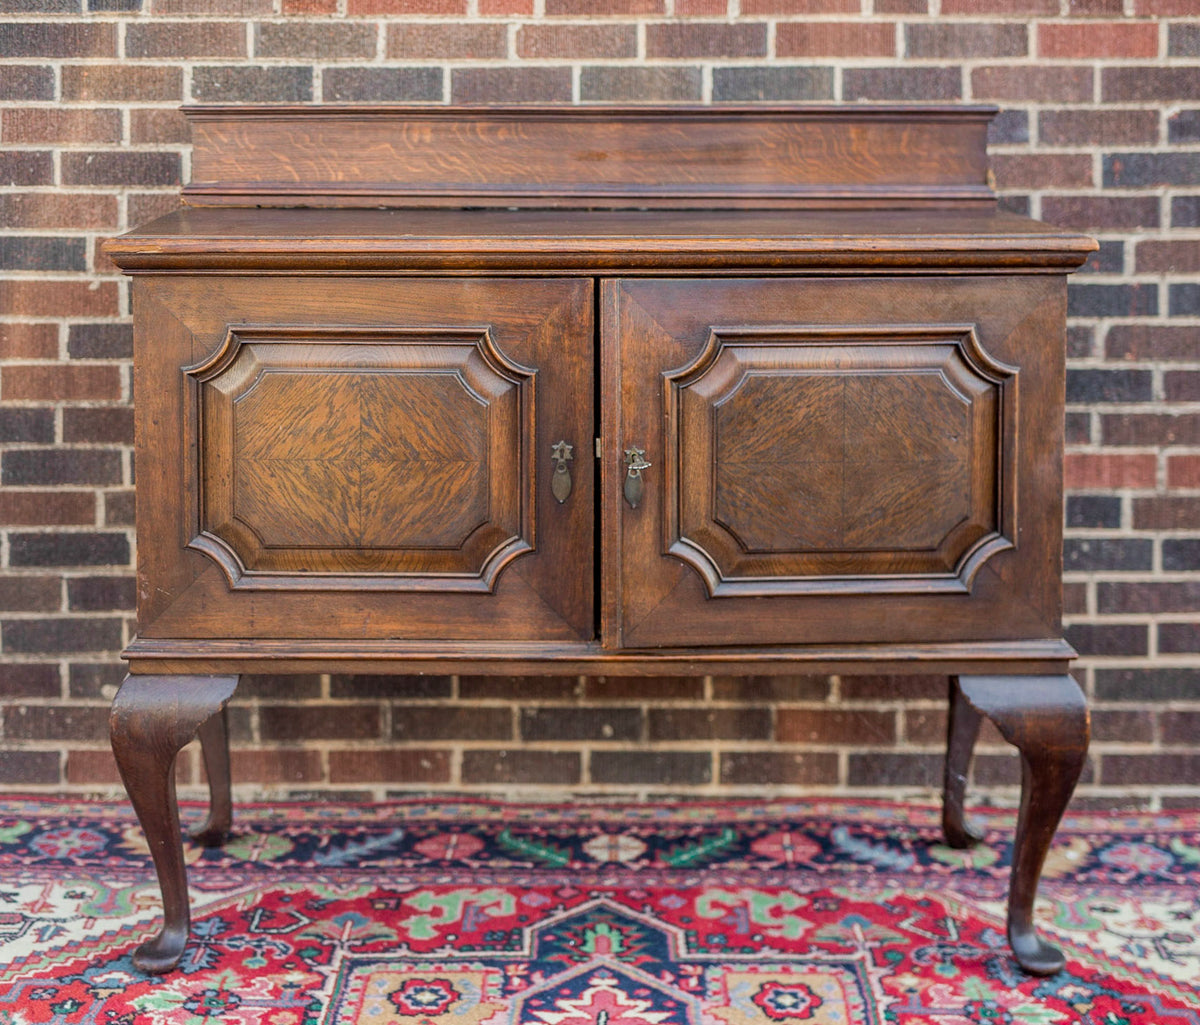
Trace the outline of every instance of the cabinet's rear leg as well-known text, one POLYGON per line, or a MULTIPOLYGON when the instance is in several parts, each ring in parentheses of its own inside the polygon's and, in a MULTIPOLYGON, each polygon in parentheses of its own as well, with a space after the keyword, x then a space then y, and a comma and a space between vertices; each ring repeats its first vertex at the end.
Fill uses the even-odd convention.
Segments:
POLYGON ((982 840, 983 832, 966 818, 964 808, 966 782, 982 720, 981 714, 965 700, 955 677, 951 677, 943 797, 943 830, 947 844, 955 848, 966 848, 982 840))
POLYGON ((228 737, 227 706, 222 705, 221 709, 205 721, 199 728, 198 733, 209 787, 210 799, 209 811, 205 822, 193 829, 190 834, 193 839, 207 847, 221 847, 230 836, 232 824, 231 776, 228 737))
POLYGON ((1089 735, 1089 717, 1085 699, 1076 682, 1068 675, 1050 676, 961 676, 956 679, 962 698, 976 710, 993 720, 1006 740, 1019 749, 1022 768, 1021 800, 1016 830, 1008 907, 1008 937, 1017 961, 1028 972, 1039 975, 1053 974, 1065 964, 1062 952, 1038 938, 1033 921, 1034 902, 1044 859, 1085 762, 1089 735))
POLYGON ((146 835, 162 893, 164 925, 159 934, 138 948, 132 957, 135 965, 146 972, 167 972, 179 962, 188 937, 190 915, 173 770, 179 750, 194 737, 203 724, 221 710, 236 689, 237 676, 128 676, 113 702, 110 723, 113 752, 132 805, 146 835))

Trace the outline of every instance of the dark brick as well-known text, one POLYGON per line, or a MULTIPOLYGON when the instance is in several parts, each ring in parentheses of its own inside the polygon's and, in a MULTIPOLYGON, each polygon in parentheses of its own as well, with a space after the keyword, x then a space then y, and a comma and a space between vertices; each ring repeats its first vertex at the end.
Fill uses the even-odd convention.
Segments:
POLYGON ((1119 702, 1158 703, 1172 701, 1193 701, 1200 698, 1200 668, 1161 667, 1144 669, 1096 669, 1094 694, 1096 701, 1119 702))
POLYGON ((192 97, 196 102, 213 103, 289 103, 310 102, 313 98, 313 73, 311 67, 202 66, 194 68, 192 74, 192 97))
POLYGON ((978 100, 1029 101, 1049 104, 1090 102, 1093 98, 1093 73, 1091 68, 1075 65, 1051 65, 1040 63, 1036 65, 1004 65, 976 68, 971 74, 972 94, 978 100))
MULTIPOLYGON (((1066 501, 1066 523, 1068 527, 1119 528, 1121 524, 1121 515, 1122 501, 1118 496, 1093 494, 1069 495, 1066 501)), ((1068 546, 1081 543, 1079 540, 1068 541, 1068 546)), ((1068 562, 1068 568, 1073 568, 1068 562)))
POLYGON ((1200 245, 1193 241, 1159 240, 1139 241, 1136 246, 1136 261, 1138 273, 1191 274, 1200 274, 1200 245))
POLYGON ((161 185, 178 185, 181 179, 181 166, 179 153, 131 151, 98 151, 94 152, 65 152, 61 155, 63 184, 142 186, 161 185))
POLYGON ((1097 607, 1100 614, 1131 612, 1167 613, 1191 612, 1200 610, 1200 580, 1185 581, 1117 582, 1100 581, 1097 591, 1097 607))
POLYGON ((108 12, 137 12, 142 10, 144 0, 88 0, 88 10, 95 13, 108 12))
POLYGON ((117 33, 115 23, 42 21, 38 22, 13 22, 0 25, 0 52, 7 58, 30 57, 60 57, 65 58, 116 57, 117 33))
POLYGON ((1042 199, 1042 215, 1045 220, 1056 225, 1090 231, 1107 231, 1143 227, 1157 227, 1160 221, 1159 202, 1157 196, 1133 196, 1123 197, 1080 195, 1050 195, 1042 199))
POLYGON ((59 610, 61 603, 61 583, 57 577, 5 576, 0 576, 0 610, 11 612, 51 612, 59 610))
POLYGON ((468 707, 396 705, 392 710, 392 739, 410 741, 454 740, 510 741, 514 739, 512 708, 504 705, 472 705, 468 707))
POLYGON ((581 779, 581 755, 576 752, 548 751, 524 748, 506 749, 472 749, 463 752, 461 775, 463 784, 487 784, 492 785, 525 783, 571 785, 578 784, 581 779))
POLYGON ((1168 55, 1172 56, 1193 57, 1200 57, 1200 25, 1193 22, 1177 22, 1168 24, 1168 55))
POLYGON ((983 23, 919 22, 905 26, 905 54, 911 58, 933 58, 1012 57, 1027 55, 1029 48, 1027 31, 1024 24, 1008 22, 983 23))
POLYGON ((704 680, 698 677, 657 677, 595 677, 584 680, 584 693, 588 700, 649 701, 697 700, 704 698, 704 680))
POLYGON ((590 760, 591 778, 594 783, 609 784, 641 784, 700 785, 712 782, 711 756, 707 752, 626 750, 622 751, 593 751, 590 760))
POLYGON ((120 492, 110 492, 104 494, 104 509, 103 522, 105 526, 133 526, 135 522, 135 496, 132 490, 120 492))
POLYGON ((635 57, 637 53, 637 27, 632 24, 558 24, 524 25, 519 28, 516 40, 516 52, 519 57, 533 59, 606 59, 635 57))
POLYGON ((778 785, 832 785, 838 782, 838 755, 833 752, 723 752, 720 757, 720 782, 727 785, 761 786, 778 785))
POLYGON ((1 624, 3 646, 9 653, 63 653, 89 651, 117 651, 123 646, 123 621, 119 618, 64 618, 33 620, 6 621, 1 624))
POLYGON ((917 675, 873 675, 842 678, 841 683, 841 696, 846 701, 917 700, 935 698, 943 701, 947 696, 947 678, 943 676, 917 675))
POLYGON ((255 56, 261 58, 313 58, 325 61, 341 59, 360 59, 373 57, 376 52, 376 30, 374 25, 323 20, 319 22, 262 23, 255 26, 255 56))
POLYGON ((357 748, 350 750, 331 750, 328 755, 330 782, 336 784, 378 780, 397 783, 447 783, 450 778, 450 754, 446 751, 411 749, 385 749, 357 748))
POLYGON ((1122 274, 1124 270, 1124 242, 1119 240, 1101 240, 1099 249, 1090 255, 1079 272, 1087 273, 1122 274))
POLYGON ((1173 196, 1171 207, 1171 225, 1176 228, 1185 227, 1200 227, 1200 195, 1173 196))
MULTIPOLYGON (((1158 648, 1159 654, 1187 654, 1200 653, 1200 622, 1191 622, 1187 623, 1161 623, 1157 624, 1158 648)), ((1192 738, 1200 737, 1199 731, 1192 738)))
POLYGON ((0 442, 52 443, 54 439, 54 410, 47 408, 13 407, 0 407, 0 442))
POLYGON ((1068 287, 1068 317, 1104 317, 1153 316, 1158 314, 1158 290, 1156 284, 1088 284, 1071 282, 1068 287))
POLYGON ((1124 710, 1092 709, 1091 714, 1092 740, 1096 742, 1135 743, 1151 743, 1154 738, 1153 714, 1145 710, 1124 710))
POLYGON ((824 67, 718 67, 713 69, 713 102, 731 102, 832 100, 834 96, 834 73, 832 68, 824 67))
POLYGON ((177 101, 182 98, 183 88, 182 69, 178 67, 134 65, 125 63, 109 65, 73 65, 62 68, 62 93, 65 100, 124 102, 177 101))
POLYGON ((325 102, 366 102, 381 103, 440 102, 443 98, 443 73, 439 67, 405 67, 401 68, 331 68, 324 71, 322 78, 323 98, 325 102))
POLYGON ((339 705, 333 707, 326 705, 301 706, 291 704, 287 705, 264 705, 259 708, 259 730, 264 741, 295 741, 319 739, 366 740, 380 739, 382 734, 380 708, 377 704, 339 705))
POLYGON ((571 70, 566 67, 481 67, 477 68, 455 68, 451 74, 451 100, 455 103, 529 103, 534 101, 548 103, 569 103, 571 99, 571 70))
POLYGON ((15 533, 10 535, 10 566, 27 566, 127 565, 131 554, 128 539, 124 533, 15 533))
POLYGON ((643 716, 640 709, 615 706, 588 707, 587 706, 522 709, 520 717, 520 737, 527 741, 565 740, 628 741, 641 739, 643 729, 643 716))
POLYGON ((1179 283, 1169 285, 1169 316, 1195 316, 1200 315, 1200 283, 1179 283))
POLYGON ((1031 211, 1030 197, 1026 195, 1020 195, 1009 193, 1005 193, 998 196, 997 204, 1000 211, 1028 217, 1031 211))
POLYGON ((0 698, 7 699, 36 698, 59 698, 61 694, 61 679, 58 664, 36 663, 15 663, 9 662, 0 673, 0 698))
POLYGON ((136 581, 131 575, 126 577, 98 577, 76 578, 68 579, 68 608, 73 611, 133 611, 136 601, 136 581))
POLYGON ((133 339, 132 324, 71 324, 68 333, 68 353, 72 359, 114 359, 131 358, 133 353, 133 339))
POLYGON ((63 412, 63 437, 65 442, 115 443, 131 445, 133 441, 133 409, 128 407, 66 407, 63 412))
POLYGON ((1162 553, 1163 569, 1167 571, 1193 571, 1200 570, 1200 539, 1192 538, 1184 539, 1165 539, 1162 543, 1162 553))
POLYGON ((1159 754, 1104 754, 1101 764, 1101 777, 1104 786, 1139 785, 1194 785, 1200 781, 1200 753, 1163 753, 1159 754))
POLYGON ((1070 411, 1064 415, 1064 435, 1067 445, 1081 445, 1090 443, 1091 437, 1092 415, 1087 412, 1070 411))
POLYGON ((111 700, 116 690, 121 684, 125 675, 125 667, 121 662, 107 661, 103 662, 70 663, 68 675, 68 694, 72 699, 111 700))
POLYGON ((1063 586, 1063 613, 1069 616, 1081 616, 1087 613, 1087 584, 1067 582, 1063 586))
POLYGON ((971 775, 973 784, 978 787, 987 788, 1019 785, 1020 779, 1020 765, 1015 751, 1006 751, 1002 753, 992 753, 982 752, 974 759, 971 775))
POLYGON ((502 58, 507 54, 507 30, 504 25, 493 23, 469 23, 459 22, 454 24, 422 23, 397 24, 389 26, 387 41, 387 54, 389 58, 436 60, 502 58))
POLYGON ((957 67, 922 67, 910 66, 887 68, 846 68, 843 73, 843 97, 846 101, 865 100, 892 100, 901 96, 907 99, 941 100, 960 99, 962 95, 962 70, 957 67))
POLYGON ((1118 109, 1049 110, 1039 114, 1039 142, 1046 146, 1125 145, 1153 145, 1159 141, 1159 111, 1150 108, 1126 110, 1118 109))
POLYGON ((337 699, 444 699, 452 696, 452 682, 449 677, 439 676, 331 675, 330 680, 330 697, 337 699))
POLYGON ((1012 144, 1027 143, 1029 139, 1029 117, 1027 111, 1019 109, 1004 109, 999 112, 989 125, 988 134, 988 143, 993 145, 998 144, 1012 144))
POLYGON ((291 674, 287 675, 267 674, 241 674, 238 686, 238 698, 243 699, 263 699, 279 701, 311 699, 320 698, 322 693, 320 674, 291 674))
POLYGON ((892 745, 896 738, 896 713, 871 710, 779 709, 777 715, 775 739, 782 742, 824 744, 853 744, 857 746, 892 745))
POLYGON ((6 737, 20 739, 45 740, 99 740, 107 738, 109 709, 101 706, 53 706, 23 705, 4 709, 3 722, 6 737))
MULTIPOLYGON (((1103 162, 1103 183, 1105 187, 1126 188, 1200 184, 1200 162, 1193 153, 1119 153, 1105 156, 1103 162)), ((1180 140, 1171 141, 1196 141, 1191 139, 1180 140)))
POLYGON ((1164 67, 1152 65, 1128 65, 1103 68, 1101 72, 1101 88, 1102 98, 1105 103, 1136 102, 1162 102, 1166 97, 1176 102, 1183 100, 1200 99, 1200 67, 1164 67))
MULTIPOLYGON (((1189 109, 1178 112, 1167 120, 1169 142, 1173 144, 1192 144, 1200 141, 1200 109, 1189 109)), ((1188 180, 1174 180, 1166 184, 1193 184, 1196 180, 1194 167, 1187 166, 1195 163, 1195 154, 1161 154, 1157 156, 1175 158, 1168 163, 1168 170, 1188 180)))
POLYGON ((1160 714, 1161 739, 1163 744, 1194 747, 1200 735, 1200 711, 1163 709, 1160 714))
POLYGON ((664 708, 650 709, 648 715, 648 736, 651 741, 674 740, 767 740, 771 738, 771 711, 764 707, 744 708, 664 708))
POLYGON ((1181 529, 1200 530, 1200 499, 1192 497, 1136 498, 1133 503, 1133 525, 1135 529, 1163 529, 1168 530, 1181 529))
MULTIPOLYGON (((231 769, 233 778, 253 780, 258 783, 294 783, 298 782, 317 783, 321 782, 323 775, 321 752, 314 750, 301 750, 282 748, 266 750, 235 750, 231 752, 231 769)), ((353 767, 339 763, 339 769, 347 767, 353 773, 353 767)))
POLYGON ((543 677, 537 676, 521 677, 462 676, 459 681, 459 695, 463 700, 498 699, 517 701, 540 701, 570 699, 576 696, 579 689, 578 680, 573 677, 543 677))
POLYGON ((853 786, 913 786, 932 787, 940 784, 943 767, 943 759, 941 755, 915 753, 890 753, 884 752, 852 753, 848 757, 848 785, 853 786))
POLYGON ((1070 571, 1126 571, 1151 570, 1153 562, 1153 543, 1150 539, 1132 538, 1068 538, 1064 545, 1064 568, 1070 571))
POLYGON ((1168 402, 1189 402, 1200 401, 1200 371, 1167 371, 1163 376, 1164 395, 1168 402))
POLYGON ((246 35, 243 23, 202 21, 190 22, 162 22, 157 20, 150 23, 129 22, 126 26, 125 51, 128 58, 184 57, 190 59, 220 57, 243 57, 247 55, 246 35))
POLYGON ((53 68, 46 66, 16 65, 0 66, 0 100, 9 101, 46 101, 55 99, 55 77, 53 68))
POLYGON ((702 89, 702 73, 698 67, 587 66, 582 69, 580 80, 580 97, 585 102, 608 101, 644 102, 651 100, 662 102, 681 101, 699 101, 702 89))
POLYGON ((1077 359, 1090 357, 1093 353, 1096 333, 1095 328, 1090 325, 1069 325, 1067 329, 1066 346, 1068 359, 1077 359))
POLYGON ((715 700, 756 702, 803 701, 827 701, 831 685, 828 676, 793 675, 789 676, 765 676, 743 677, 714 676, 712 680, 712 693, 715 700))
POLYGON ((708 58, 765 56, 767 51, 767 27, 765 23, 666 22, 646 25, 646 55, 650 58, 708 58))
POLYGON ((1113 402, 1130 402, 1149 401, 1152 397, 1152 371, 1144 370, 1069 369, 1067 374, 1066 399, 1069 404, 1089 404, 1113 402))
POLYGON ((1083 656, 1145 655, 1149 652, 1148 629, 1146 624, 1079 623, 1065 627, 1065 639, 1083 656))
POLYGON ((1111 359, 1144 360, 1180 360, 1190 362, 1196 360, 1197 344, 1195 328, 1158 325, 1133 324, 1129 325, 1114 325, 1109 329, 1105 341, 1105 354, 1111 359))
POLYGON ((53 163, 51 153, 44 151, 10 151, 0 153, 0 186, 40 186, 53 184, 53 163))
POLYGON ((17 750, 0 751, 0 783, 11 784, 58 784, 61 780, 59 751, 17 750))

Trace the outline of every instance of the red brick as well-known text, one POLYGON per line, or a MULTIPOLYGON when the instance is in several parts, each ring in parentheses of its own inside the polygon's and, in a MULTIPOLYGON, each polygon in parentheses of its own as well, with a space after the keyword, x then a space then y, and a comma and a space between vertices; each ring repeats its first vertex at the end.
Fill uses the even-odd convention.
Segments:
POLYGON ((111 749, 73 749, 67 751, 66 772, 66 782, 72 784, 93 784, 116 785, 122 782, 111 749))
POLYGON ((602 24, 587 25, 547 24, 522 26, 517 34, 516 51, 521 58, 615 58, 637 56, 637 31, 634 25, 602 24))
POLYGON ((1093 70, 1089 67, 1070 65, 1048 66, 1022 65, 987 66, 974 69, 971 76, 973 96, 979 100, 1022 100, 1043 103, 1068 102, 1076 103, 1092 101, 1094 94, 1093 70))
MULTIPOLYGON (((1139 273, 1160 273, 1193 274, 1200 273, 1200 243, 1194 240, 1182 241, 1167 241, 1153 240, 1140 242, 1136 245, 1136 268, 1139 273)), ((1200 341, 1196 341, 1195 355, 1200 358, 1200 341)))
POLYGON ((60 578, 19 575, 0 575, 0 610, 7 612, 58 612, 62 606, 62 587, 60 578))
POLYGON ((347 14, 351 16, 366 15, 385 15, 392 16, 415 15, 464 15, 466 11, 466 0, 347 0, 347 14))
POLYGON ((368 783, 378 781, 392 783, 444 783, 450 780, 450 753, 444 750, 355 748, 348 750, 337 749, 329 752, 329 777, 331 783, 368 783))
POLYGON ((653 24, 646 27, 646 55, 653 58, 707 58, 754 56, 764 56, 767 51, 767 32, 765 23, 744 23, 724 24, 700 22, 653 24))
POLYGON ((479 11, 481 16, 528 16, 533 14, 533 0, 479 0, 479 11))
POLYGON ((462 769, 462 782, 494 785, 509 783, 577 784, 582 778, 581 757, 578 752, 513 748, 499 749, 467 750, 463 752, 462 769))
POLYGON ((129 101, 178 100, 182 98, 182 69, 178 67, 139 66, 126 63, 111 65, 67 65, 62 70, 62 92, 64 100, 91 101, 129 101))
POLYGON ((896 739, 896 713, 864 710, 779 709, 777 713, 776 728, 776 740, 784 742, 826 744, 852 744, 856 746, 893 745, 896 739))
POLYGON ((1084 230, 1105 231, 1144 227, 1157 227, 1160 220, 1159 197, 1151 195, 1120 197, 1093 195, 1048 195, 1042 199, 1042 218, 1052 224, 1084 230))
POLYGON ((134 145, 147 144, 169 144, 186 143, 190 141, 190 132, 186 120, 180 111, 173 109, 151 108, 139 109, 130 109, 130 140, 134 145))
MULTIPOLYGON (((569 16, 592 17, 649 15, 665 14, 665 0, 545 0, 545 12, 547 16, 569 16)), ((743 8, 743 14, 751 13, 743 8)))
POLYGON ((929 13, 929 0, 875 0, 874 11, 877 15, 896 14, 925 15, 929 13))
POLYGON ((941 0, 941 12, 942 16, 953 15, 989 15, 1010 16, 1033 15, 1056 15, 1059 10, 1059 0, 941 0))
POLYGON ((389 58, 459 59, 503 58, 507 51, 507 28, 499 24, 402 24, 389 26, 386 43, 387 54, 389 58))
POLYGON ((176 210, 182 205, 177 192, 163 192, 143 193, 131 192, 126 195, 130 224, 140 224, 176 210))
POLYGON ((1193 402, 1200 401, 1200 371, 1169 371, 1163 376, 1164 395, 1167 400, 1173 402, 1193 402))
POLYGON ((1167 461, 1167 482, 1169 487, 1190 488, 1200 488, 1200 455, 1170 455, 1167 461))
POLYGON ((281 13, 285 15, 321 15, 338 13, 338 0, 282 0, 281 13))
POLYGON ((762 752, 723 752, 720 758, 720 782, 724 784, 757 786, 765 784, 828 785, 838 783, 838 755, 833 752, 817 752, 789 753, 766 751, 762 752))
POLYGON ((1194 17, 1198 14, 1196 0, 1135 0, 1134 14, 1140 16, 1161 16, 1194 17))
POLYGON ((58 325, 49 323, 0 323, 0 358, 9 359, 52 359, 57 357, 59 350, 58 325))
POLYGON ((1082 188, 1093 184, 1092 157, 1087 154, 1068 154, 1036 153, 1032 154, 995 154, 990 158, 998 189, 1082 188))
POLYGON ((1122 109, 1062 110, 1044 111, 1039 115, 1039 139, 1042 145, 1057 146, 1122 144, 1131 146, 1156 144, 1160 138, 1159 111, 1148 108, 1126 110, 1122 109))
POLYGON ((14 316, 95 317, 115 317, 119 312, 119 292, 115 282, 102 282, 94 289, 86 281, 20 280, 0 280, 0 309, 14 316))
POLYGON ((114 400, 121 398, 121 379, 119 367, 112 365, 74 365, 58 363, 48 364, 9 365, 0 370, 0 396, 4 401, 25 400, 114 400))
POLYGON ((96 500, 93 492, 51 490, 47 491, 21 491, 3 488, 0 492, 0 522, 11 526, 20 525, 48 526, 53 525, 93 525, 96 518, 96 500))
POLYGON ((1135 499, 1133 505, 1133 529, 1159 530, 1200 530, 1200 497, 1160 497, 1135 499))
POLYGON ((848 14, 860 14, 862 9, 860 0, 742 0, 740 7, 743 16, 771 15, 848 14))
POLYGON ((1152 23, 1135 23, 1082 21, 1077 23, 1056 24, 1040 23, 1037 27, 1037 45, 1039 57, 1055 59, 1084 58, 1153 58, 1158 55, 1159 37, 1159 25, 1152 23))
POLYGON ((294 741, 310 739, 379 739, 381 735, 381 721, 380 706, 373 704, 339 705, 333 708, 321 705, 264 705, 259 710, 260 733, 263 739, 294 741))
POLYGON ((204 57, 245 57, 248 52, 244 25, 236 22, 213 22, 208 20, 187 22, 132 22, 126 25, 126 57, 142 58, 183 57, 189 59, 204 57))
POLYGON ((1103 444, 1110 445, 1143 446, 1184 445, 1200 445, 1200 414, 1110 414, 1102 417, 1101 425, 1103 444))
POLYGON ((1068 453, 1065 459, 1065 473, 1064 484, 1067 489, 1079 490, 1093 488, 1151 488, 1156 484, 1157 456, 1149 454, 1068 453))
POLYGON ((893 57, 897 54, 896 25, 884 22, 798 22, 780 24, 777 29, 776 50, 780 57, 801 56, 874 56, 893 57))
POLYGON ((1105 340, 1105 351, 1108 359, 1147 360, 1175 360, 1194 362, 1200 349, 1197 339, 1196 329, 1192 327, 1136 324, 1117 324, 1110 327, 1105 340))
POLYGON ((57 191, 50 193, 13 193, 0 196, 0 222, 9 228, 115 228, 118 224, 118 198, 110 194, 57 191))
POLYGON ((122 132, 121 113, 116 109, 12 108, 4 110, 0 118, 0 139, 5 143, 116 143, 121 141, 122 132))
POLYGON ((309 782, 321 782, 324 776, 320 751, 289 748, 279 749, 240 750, 236 748, 231 751, 231 771, 234 779, 245 780, 268 784, 309 782))
POLYGON ((676 0, 674 7, 676 17, 683 17, 726 16, 728 12, 728 0, 676 0))
POLYGON ((704 697, 704 680, 696 677, 596 677, 585 679, 586 697, 590 700, 652 701, 673 700, 698 700, 704 697))

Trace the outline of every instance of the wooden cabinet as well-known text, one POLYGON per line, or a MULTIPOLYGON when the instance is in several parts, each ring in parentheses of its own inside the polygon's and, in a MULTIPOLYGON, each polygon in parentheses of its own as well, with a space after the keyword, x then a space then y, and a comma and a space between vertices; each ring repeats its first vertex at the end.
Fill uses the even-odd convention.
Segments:
POLYGON ((213 785, 213 810, 200 838, 219 843, 230 826, 224 708, 241 672, 337 671, 534 673, 943 672, 952 677, 945 830, 954 844, 974 839, 962 815, 963 781, 982 714, 1022 751, 1027 779, 1010 898, 1010 937, 1019 961, 1032 972, 1056 971, 1062 957, 1036 937, 1030 916, 1042 859, 1083 763, 1088 719, 1060 631, 1061 481, 1065 275, 1094 244, 995 209, 984 154, 987 108, 861 108, 722 110, 197 109, 192 205, 109 244, 109 255, 134 276, 140 633, 127 652, 131 673, 113 705, 113 749, 152 848, 164 896, 166 928, 136 956, 152 972, 175 965, 188 935, 188 905, 170 770, 177 750, 198 732, 213 785))

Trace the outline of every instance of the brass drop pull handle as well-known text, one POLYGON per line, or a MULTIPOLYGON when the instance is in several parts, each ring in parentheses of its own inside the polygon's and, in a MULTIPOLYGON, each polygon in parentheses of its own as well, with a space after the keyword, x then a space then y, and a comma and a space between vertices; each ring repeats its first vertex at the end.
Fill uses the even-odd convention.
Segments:
POLYGON ((631 508, 637 508, 644 496, 644 481, 642 475, 642 471, 651 467, 651 463, 645 460, 645 450, 635 447, 625 451, 625 462, 627 469, 624 485, 624 497, 631 508))
POLYGON ((551 479, 551 489, 552 493, 559 504, 564 504, 572 491, 572 481, 568 464, 573 458, 573 446, 562 440, 552 446, 552 459, 555 463, 551 479))

